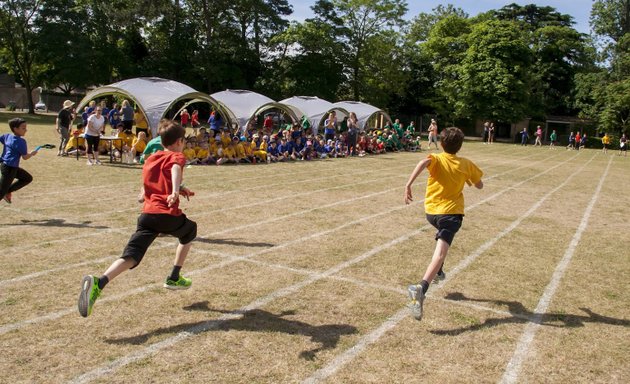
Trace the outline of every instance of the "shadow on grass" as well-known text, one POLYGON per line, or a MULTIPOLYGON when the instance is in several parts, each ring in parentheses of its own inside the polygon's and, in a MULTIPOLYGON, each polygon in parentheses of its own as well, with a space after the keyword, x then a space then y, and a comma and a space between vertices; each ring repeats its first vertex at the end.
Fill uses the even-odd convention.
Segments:
POLYGON ((336 347, 342 335, 357 334, 357 327, 345 324, 331 324, 316 326, 296 320, 289 320, 284 317, 294 315, 296 311, 285 311, 279 314, 275 314, 264 310, 255 309, 242 312, 217 309, 209 307, 207 300, 184 307, 183 309, 189 311, 214 312, 226 315, 224 319, 215 319, 193 323, 185 323, 170 327, 160 328, 144 334, 127 338, 105 339, 108 344, 130 344, 137 345, 146 343, 152 337, 167 334, 177 334, 183 332, 194 334, 198 334, 210 331, 228 331, 233 330, 268 333, 273 332, 310 337, 311 341, 320 345, 315 348, 300 352, 300 358, 308 360, 314 360, 318 352, 336 347))
POLYGON ((85 221, 78 223, 72 223, 68 222, 64 219, 54 219, 32 220, 28 220, 22 219, 19 223, 3 224, 1 226, 34 226, 51 227, 74 228, 106 229, 110 228, 106 226, 97 226, 89 225, 93 222, 89 221, 85 221))
POLYGON ((272 247, 276 244, 261 242, 252 242, 240 241, 229 239, 209 239, 201 237, 197 237, 194 241, 207 244, 231 245, 235 246, 254 247, 272 247))
POLYGON ((480 299, 470 298, 459 292, 446 294, 445 299, 455 301, 464 301, 482 303, 492 303, 503 306, 507 306, 508 310, 512 317, 494 318, 490 318, 481 323, 459 328, 447 330, 432 330, 431 333, 438 335, 442 335, 455 336, 467 332, 480 330, 493 327, 504 324, 521 324, 532 322, 540 325, 556 327, 583 327, 585 323, 597 323, 627 327, 630 327, 630 320, 613 318, 605 316, 595 313, 587 308, 580 308, 586 315, 577 315, 562 313, 554 313, 538 314, 528 310, 519 302, 515 301, 480 299))

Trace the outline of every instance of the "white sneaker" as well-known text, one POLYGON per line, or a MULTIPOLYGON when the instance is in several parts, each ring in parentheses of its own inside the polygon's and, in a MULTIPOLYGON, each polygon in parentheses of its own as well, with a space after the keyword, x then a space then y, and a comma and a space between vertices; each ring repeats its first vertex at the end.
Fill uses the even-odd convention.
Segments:
POLYGON ((97 159, 95 164, 100 165, 102 165, 102 163, 98 160, 97 159))
POLYGON ((93 164, 91 160, 87 160, 86 164, 89 166, 92 166, 93 164))
POLYGON ((418 284, 419 285, 408 285, 408 293, 411 300, 409 306, 411 310, 413 316, 416 320, 421 321, 423 314, 423 303, 425 296, 422 290, 422 286, 418 284))

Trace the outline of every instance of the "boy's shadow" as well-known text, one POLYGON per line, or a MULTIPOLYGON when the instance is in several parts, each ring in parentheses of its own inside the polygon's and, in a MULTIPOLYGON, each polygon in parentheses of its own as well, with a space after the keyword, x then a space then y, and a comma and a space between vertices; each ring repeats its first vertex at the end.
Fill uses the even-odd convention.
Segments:
POLYGON ((244 312, 217 309, 209 307, 207 300, 184 307, 184 309, 190 311, 216 312, 224 314, 234 314, 234 318, 222 320, 218 319, 193 323, 188 323, 170 327, 160 328, 142 335, 127 338, 109 339, 104 340, 111 344, 132 344, 136 345, 145 343, 150 337, 165 334, 175 334, 181 332, 186 332, 197 334, 212 330, 217 331, 223 331, 236 330, 256 332, 275 332, 307 336, 314 342, 320 344, 320 346, 300 353, 299 357, 308 360, 314 360, 317 353, 323 350, 335 348, 342 335, 348 335, 357 333, 357 327, 345 324, 331 324, 315 326, 296 320, 288 320, 283 317, 295 314, 295 311, 285 311, 279 314, 274 314, 270 312, 258 309, 249 310, 244 312))
POLYGON ((261 242, 252 242, 240 241, 229 239, 209 239, 201 237, 195 238, 195 242, 198 242, 208 244, 231 245, 237 246, 254 247, 272 247, 276 244, 261 242))
POLYGON ((432 330, 431 333, 438 335, 444 335, 455 336, 465 332, 474 331, 510 323, 524 323, 533 322, 537 324, 556 327, 583 327, 585 322, 599 323, 626 327, 630 327, 630 320, 613 318, 597 314, 586 308, 580 308, 587 315, 576 315, 561 313, 554 313, 538 314, 528 310, 519 302, 515 301, 480 299, 469 298, 459 292, 446 294, 445 299, 455 301, 461 301, 493 303, 498 305, 507 306, 508 310, 512 317, 502 318, 490 318, 481 323, 459 328, 447 330, 432 330))
POLYGON ((22 219, 20 223, 6 224, 1 224, 4 226, 36 226, 51 227, 74 228, 80 228, 103 229, 107 229, 110 227, 104 226, 95 226, 89 225, 93 222, 89 221, 85 221, 78 223, 70 223, 63 219, 54 219, 32 220, 28 220, 22 219))

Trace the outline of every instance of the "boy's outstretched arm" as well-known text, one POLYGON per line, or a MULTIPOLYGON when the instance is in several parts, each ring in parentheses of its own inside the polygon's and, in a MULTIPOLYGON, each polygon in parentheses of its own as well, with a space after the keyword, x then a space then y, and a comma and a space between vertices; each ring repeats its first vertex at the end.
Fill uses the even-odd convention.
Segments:
POLYGON ((22 155, 22 159, 24 160, 28 160, 30 158, 34 156, 39 152, 35 150, 32 151, 24 155, 22 155))
POLYGON ((173 192, 167 197, 167 201, 169 208, 178 201, 179 197, 179 192, 182 179, 182 167, 178 164, 173 164, 171 171, 171 177, 173 192))
POLYGON ((405 189, 405 193, 404 198, 405 204, 410 204, 411 201, 413 201, 411 186, 420 173, 430 164, 431 160, 430 158, 425 158, 419 162, 414 170, 411 174, 406 184, 405 189))

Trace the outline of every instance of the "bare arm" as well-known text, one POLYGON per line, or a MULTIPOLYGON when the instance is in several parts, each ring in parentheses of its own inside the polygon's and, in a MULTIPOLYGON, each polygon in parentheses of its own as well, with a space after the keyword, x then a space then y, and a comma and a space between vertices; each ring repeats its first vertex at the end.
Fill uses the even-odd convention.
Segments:
POLYGON ((22 155, 22 159, 25 160, 27 160, 32 157, 35 156, 38 152, 34 150, 24 155, 22 155))
POLYGON ((182 178, 182 167, 178 164, 174 164, 171 170, 172 176, 172 184, 173 190, 171 194, 167 197, 167 201, 169 208, 178 201, 179 197, 179 189, 181 184, 182 178))
POLYGON ((431 159, 429 158, 425 158, 419 162, 414 170, 410 176, 405 187, 405 194, 404 198, 405 204, 409 204, 413 200, 411 187, 416 178, 419 176, 422 171, 430 165, 431 159))

